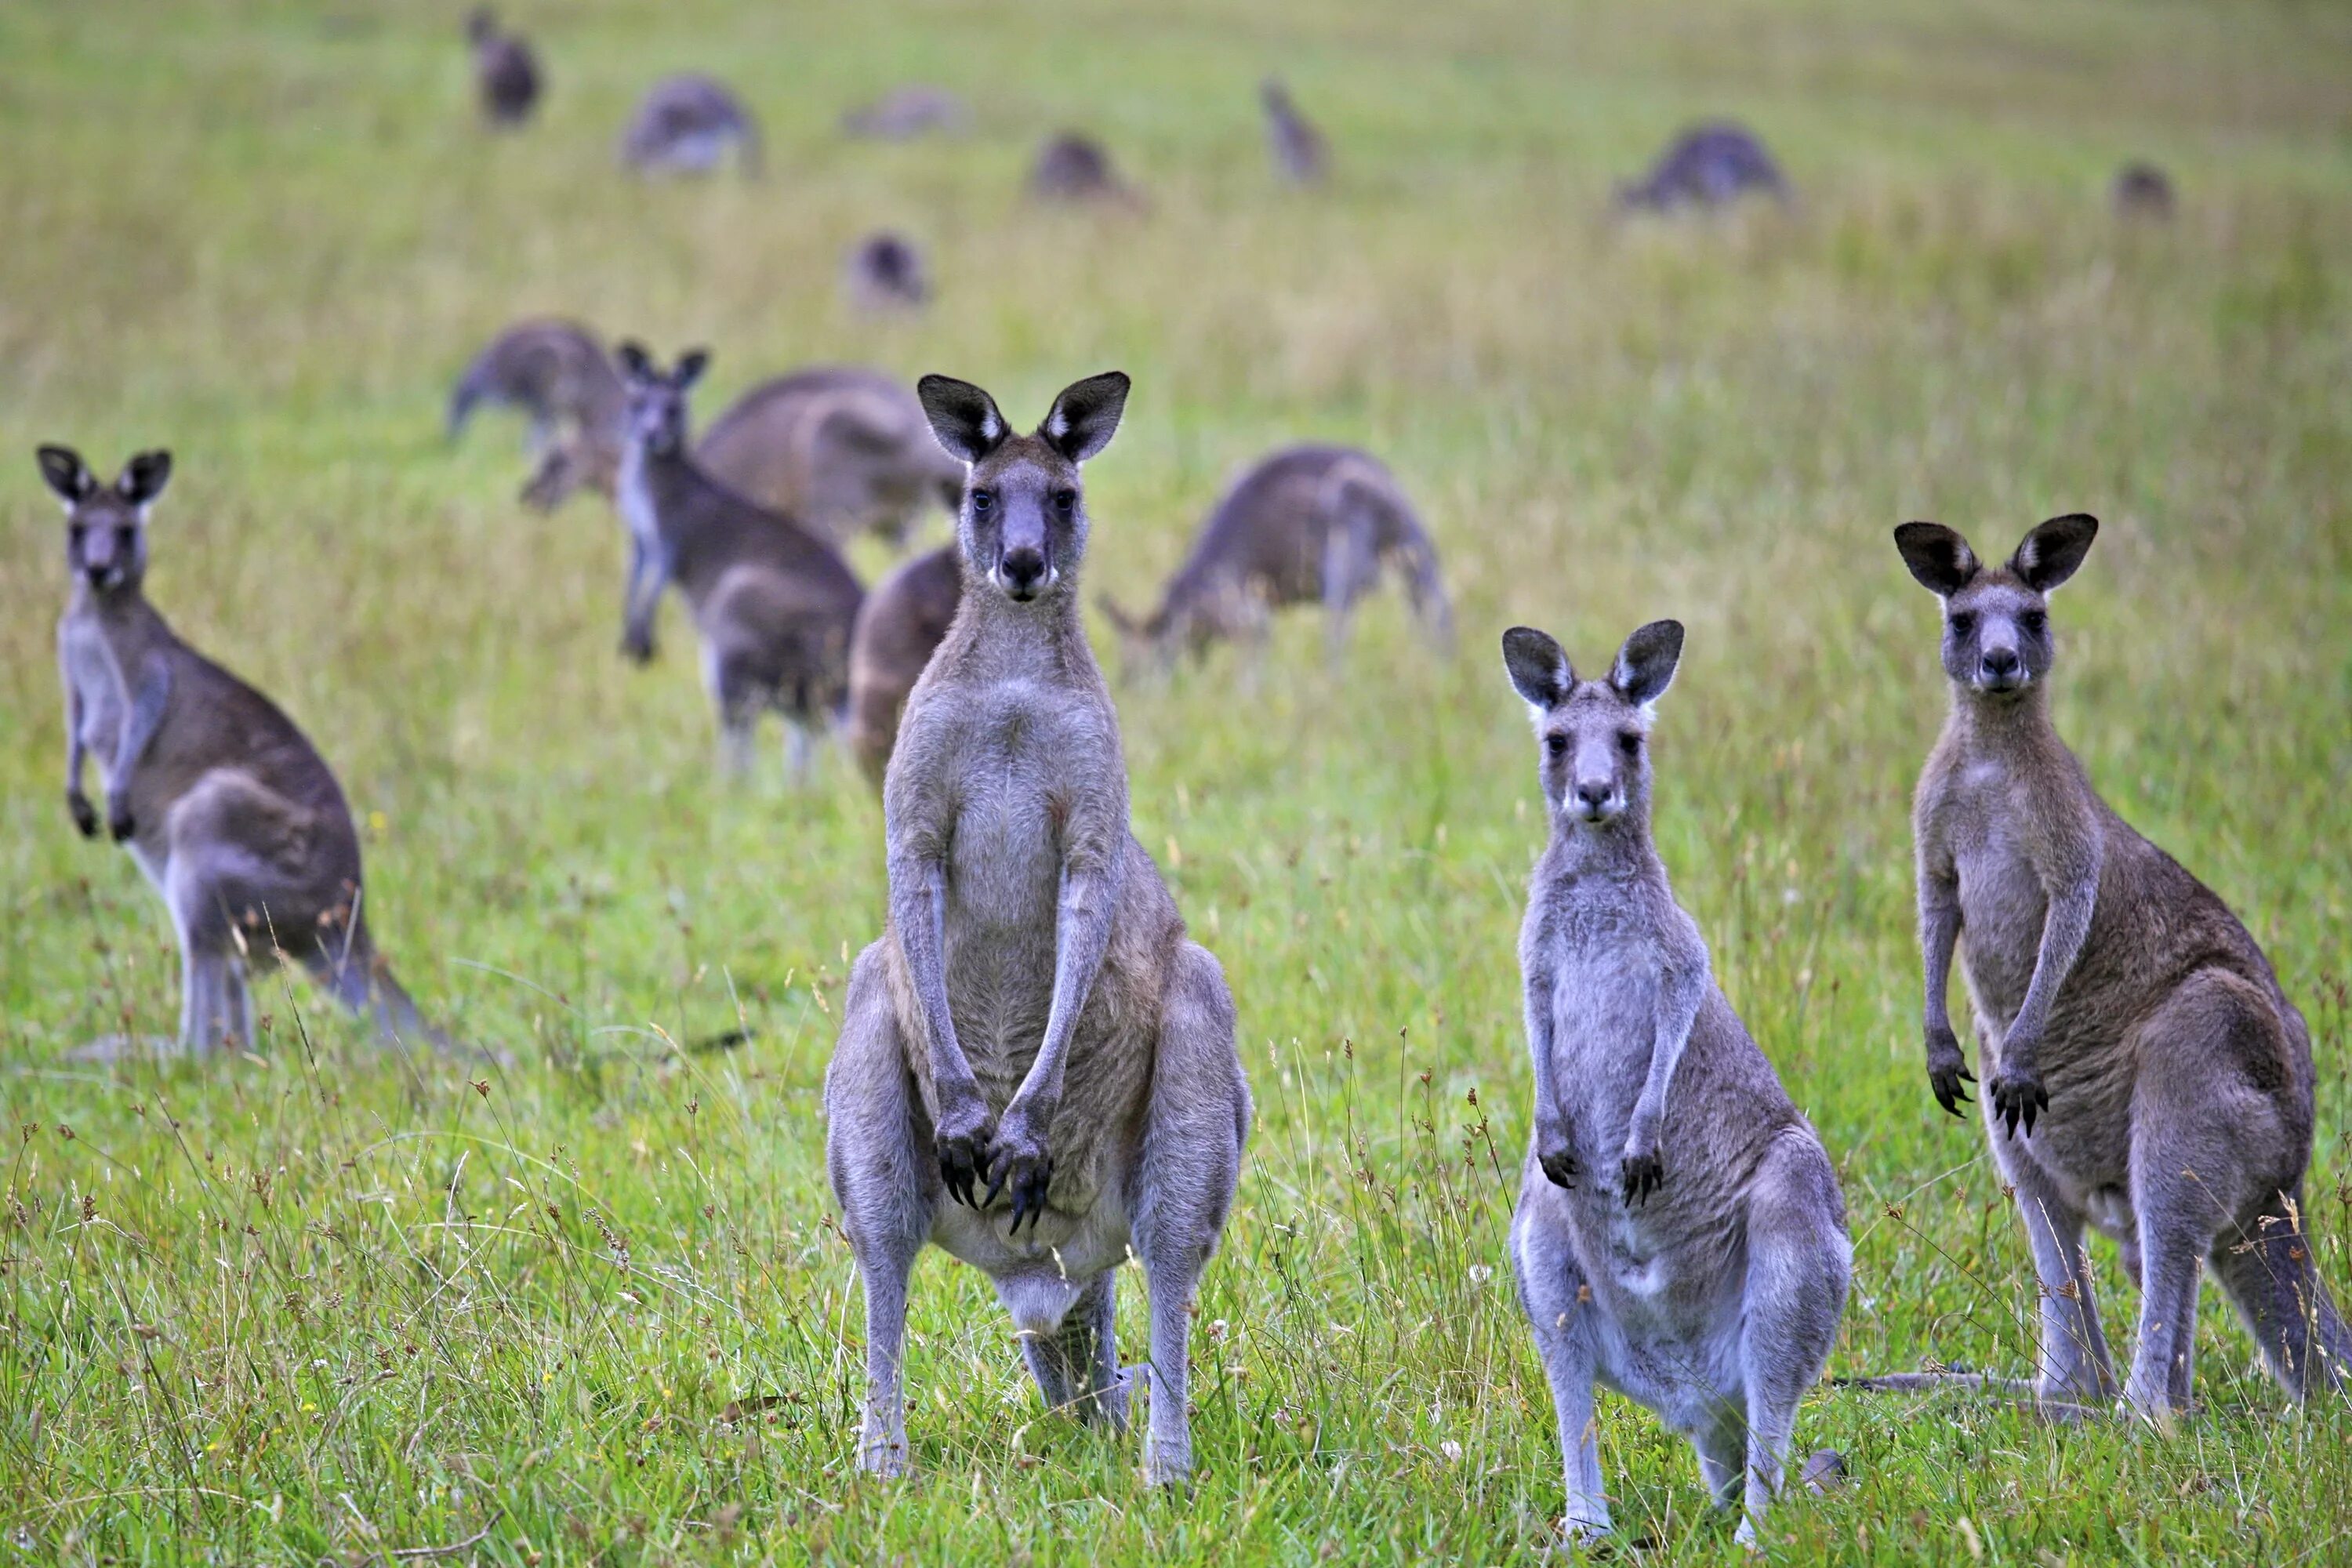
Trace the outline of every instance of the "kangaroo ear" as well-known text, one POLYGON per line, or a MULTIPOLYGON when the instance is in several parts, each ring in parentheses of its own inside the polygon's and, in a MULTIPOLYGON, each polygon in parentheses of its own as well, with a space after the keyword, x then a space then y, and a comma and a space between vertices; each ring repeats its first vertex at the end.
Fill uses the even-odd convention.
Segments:
POLYGON ((1610 675, 1611 683, 1631 702, 1643 707, 1657 700, 1668 689, 1675 672, 1685 639, 1684 625, 1670 619, 1649 623, 1633 632, 1620 650, 1610 675))
POLYGON ((163 490, 172 472, 173 461, 169 451, 157 449, 137 454, 130 460, 117 482, 118 491, 128 503, 142 507, 152 502, 163 490))
POLYGON ((78 453, 69 447, 55 445, 43 445, 37 449, 37 460, 45 480, 55 494, 70 507, 86 499, 97 489, 97 482, 78 453))
POLYGON ((1059 395, 1037 434, 1073 463, 1083 463, 1104 449, 1117 430, 1130 387, 1130 380, 1124 372, 1111 371, 1073 384, 1059 395))
POLYGON ((1898 526, 1895 531, 1895 546, 1916 581, 1940 597, 1947 597, 1965 587, 1981 567, 1967 541, 1956 531, 1931 521, 1910 521, 1898 526))
POLYGON ((989 393, 972 384, 940 374, 926 374, 918 383, 918 395, 938 442, 949 454, 969 463, 979 463, 1003 445, 1011 432, 989 393))
POLYGON ((1547 633, 1528 626, 1514 626, 1504 633, 1501 640, 1505 665, 1514 687, 1522 698, 1538 710, 1548 710, 1566 697, 1576 680, 1569 660, 1559 644, 1547 633))
POLYGON ((632 381, 645 381, 652 378, 656 374, 646 350, 636 340, 627 340, 621 342, 614 351, 614 359, 625 377, 632 381))
POLYGON ((2079 568, 2096 534, 2098 520, 2088 514, 2076 513, 2053 518, 2037 526, 2023 539, 2010 561, 2011 569, 2035 592, 2046 595, 2066 582, 2079 568))
POLYGON ((671 379, 673 386, 680 392, 689 389, 701 376, 707 369, 710 359, 709 351, 698 347, 688 351, 681 356, 672 374, 671 379))

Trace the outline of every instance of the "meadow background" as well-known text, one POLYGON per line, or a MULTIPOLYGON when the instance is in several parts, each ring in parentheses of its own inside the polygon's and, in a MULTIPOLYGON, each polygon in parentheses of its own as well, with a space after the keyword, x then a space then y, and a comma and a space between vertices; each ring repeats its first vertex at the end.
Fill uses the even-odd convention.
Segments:
MULTIPOLYGON (((1656 740, 1659 844, 1727 990, 1838 1162, 1857 1240, 1855 1291, 1831 1372, 2031 1365, 2032 1278, 1979 1132, 1937 1111, 1920 1062, 1906 795, 1944 706, 1934 606, 1900 568, 1890 526, 1928 516, 2000 553, 2044 515, 2088 509, 2105 524, 2086 571, 2060 598, 2055 716, 2106 797, 2239 910, 2310 1019, 2322 1089, 2307 1212, 2338 1301, 2352 1299, 2352 13, 2318 4, 1803 0, 1802 4, 796 4, 516 0, 551 81, 539 121, 509 138, 477 128, 457 5, 17 2, 0 7, 0 1562, 372 1563, 488 1532, 448 1562, 1532 1562, 1562 1509, 1556 1431, 1503 1250, 1528 1115, 1513 941, 1542 824, 1528 730, 1494 649, 1503 626, 1534 621, 1594 667, 1642 620, 1678 616, 1691 640, 1656 740), (1234 1222, 1198 1303, 1198 1478, 1187 1498, 1141 1489, 1139 1448, 1044 1415, 985 1283, 935 1252, 916 1274, 908 1486, 853 1476, 863 1311, 822 1172, 818 1091, 849 955, 881 928, 880 812, 837 752, 810 791, 725 788, 678 611, 651 672, 616 657, 622 535, 598 500, 530 515, 512 424, 440 439, 446 386, 497 327, 545 311, 717 356, 698 412, 797 363, 841 359, 977 378, 1025 421, 1067 380, 1116 364, 1137 378, 1125 429, 1092 470, 1092 586, 1146 600, 1234 467, 1286 439, 1360 441, 1390 460, 1425 511, 1458 599, 1461 652, 1434 660, 1384 597, 1334 668, 1311 615, 1287 624, 1254 684, 1231 653, 1121 696, 1137 828, 1232 980, 1260 1114, 1234 1222), (126 856, 70 828, 52 654, 63 533, 29 449, 72 442, 103 470, 155 444, 180 460, 154 521, 150 594, 187 637, 278 698, 335 764, 362 821, 378 938, 427 1011, 512 1065, 435 1064, 415 1089, 297 979, 267 982, 263 1050, 192 1066, 92 1068, 68 1053, 110 1030, 171 1031, 177 963, 163 912, 126 856), (614 167, 618 126, 658 73, 697 67, 731 79, 767 124, 768 176, 646 186, 614 167), (1685 122, 1723 113, 1748 120, 1784 161, 1801 199, 1716 220, 1613 222, 1607 197, 1685 122), (1035 142, 1065 124, 1095 130, 1154 203, 1148 219, 1039 211, 1017 189, 1035 142), (837 300, 843 248, 888 224, 931 251, 939 303, 907 321, 860 321, 837 300), (1254 85, 1277 68, 1335 142, 1334 186, 1286 195, 1265 166, 1254 85), (839 111, 908 79, 964 93, 973 133, 894 148, 843 140, 839 111), (2171 170, 2183 203, 2170 226, 2119 226, 2105 185, 2135 155, 2171 170), (756 1041, 723 1056, 672 1048, 742 1022, 756 1041)), ((2352 1547, 2352 1411, 2289 1409, 2209 1288, 2195 1415, 2175 1434, 2040 1426, 1998 1400, 1817 1393, 1797 1443, 1844 1450, 1854 1484, 1774 1514, 1767 1549, 1782 1562, 2335 1562, 2352 1547)), ((1733 1560, 1687 1451, 1646 1412, 1604 1397, 1601 1439, 1632 1562, 1733 1560)), ((2109 1333, 2127 1343, 2137 1300, 2097 1243, 2109 1333)), ((1120 1338, 1140 1358, 1139 1289, 1127 1279, 1120 1338)))

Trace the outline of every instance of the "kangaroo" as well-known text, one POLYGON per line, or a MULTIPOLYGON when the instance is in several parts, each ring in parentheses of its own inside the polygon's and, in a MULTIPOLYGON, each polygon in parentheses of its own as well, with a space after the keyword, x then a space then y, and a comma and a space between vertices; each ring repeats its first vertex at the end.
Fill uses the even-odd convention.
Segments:
POLYGON ((1304 186, 1322 184, 1328 173, 1328 148, 1323 134, 1298 112, 1284 83, 1271 77, 1261 83, 1260 95, 1266 120, 1269 151, 1276 174, 1289 184, 1304 186))
POLYGON ((1790 189, 1777 163, 1752 132, 1735 123, 1717 122, 1695 127, 1679 134, 1642 181, 1619 187, 1618 201, 1621 207, 1671 211, 1686 206, 1713 207, 1726 205, 1751 192, 1761 192, 1785 203, 1790 189))
POLYGON ((1355 603, 1376 584, 1384 563, 1397 568, 1430 641, 1449 651, 1453 640, 1451 611, 1429 537, 1391 472, 1374 458, 1350 447, 1308 445, 1279 449, 1248 469, 1223 498, 1202 528, 1189 556, 1166 587, 1160 605, 1139 623, 1106 598, 1100 605, 1121 637, 1129 674, 1165 668, 1186 647, 1198 654, 1217 639, 1237 636, 1262 642, 1271 608, 1319 601, 1326 608, 1328 638, 1335 654, 1346 645, 1355 603))
POLYGON ((625 417, 626 392, 602 343, 588 328, 566 320, 539 319, 521 321, 500 332, 470 364, 453 391, 446 415, 446 432, 453 442, 461 435, 476 407, 488 404, 517 407, 530 417, 530 447, 540 461, 520 495, 526 506, 551 511, 583 485, 609 496, 613 490, 625 417))
POLYGON ((1051 203, 1121 205, 1139 208, 1145 205, 1139 195, 1117 173, 1108 150, 1096 139, 1076 132, 1064 132, 1050 138, 1040 149, 1029 175, 1029 190, 1034 198, 1051 203))
POLYGON ((1129 384, 1115 372, 1066 387, 1034 436, 1013 435, 986 392, 961 381, 927 375, 919 391, 941 445, 971 468, 957 539, 967 589, 952 626, 910 696, 884 787, 890 906, 886 931, 856 962, 825 1088, 828 1170, 865 1287, 868 1384, 859 1445, 861 1468, 893 1476, 908 1468, 901 1354, 909 1271, 927 1241, 990 1275, 1018 1331, 1028 1367, 1048 1404, 1123 1429, 1132 1379, 1116 1368, 1115 1270, 1130 1254, 1140 1260, 1150 1314, 1146 1479, 1172 1483, 1192 1468, 1187 1388, 1188 1308, 1232 1203, 1252 1107, 1235 1048, 1234 1005, 1216 959, 1192 942, 1152 860, 1132 836, 1117 715, 1081 626, 1076 584, 1088 533, 1079 468, 1112 438, 1129 384))
POLYGON ((846 111, 840 120, 843 132, 849 136, 902 142, 932 133, 960 134, 970 123, 970 111, 961 98, 942 89, 919 84, 897 88, 875 102, 846 111))
POLYGON ((844 269, 844 288, 853 305, 868 312, 880 313, 921 307, 929 298, 929 287, 921 253, 911 242, 895 232, 878 231, 864 237, 848 252, 844 269))
MULTIPOLYGON (((1677 904, 1652 838, 1648 731, 1681 656, 1683 626, 1661 620, 1633 632, 1602 680, 1580 680, 1556 640, 1527 626, 1504 634, 1503 657, 1513 685, 1533 711, 1551 836, 1534 873, 1519 948, 1537 1106, 1510 1240, 1520 1290, 1554 1395, 1565 1460, 1569 1530, 1592 1539, 1611 1527, 1594 1435, 1593 1386, 1601 1383, 1651 1408, 1694 1444, 1703 1479, 1719 1508, 1744 1507, 1737 1538, 1751 1547, 1768 1501, 1780 1490, 1797 1405, 1827 1363, 1848 1292, 1852 1254, 1841 1191, 1822 1146, 1716 983, 1699 929, 1677 904)), ((1805 1468, 1809 1485, 1839 1469, 1834 1455, 1817 1456, 1805 1468)))
POLYGON ((847 735, 851 752, 877 791, 882 788, 904 705, 935 649, 946 638, 962 595, 960 550, 953 543, 908 560, 878 584, 861 606, 851 642, 847 735))
POLYGON ((525 37, 499 30, 494 13, 487 5, 470 13, 467 32, 472 50, 478 99, 485 121, 494 128, 513 128, 529 120, 541 91, 541 73, 534 51, 525 37))
POLYGON ((772 708, 787 720, 792 777, 805 780, 814 728, 839 715, 846 696, 848 644, 863 591, 832 546, 789 516, 763 509, 718 480, 687 450, 688 393, 708 365, 708 353, 687 352, 668 374, 658 370, 639 344, 625 342, 617 353, 629 394, 628 426, 615 494, 632 544, 623 651, 642 663, 654 657, 654 616, 663 585, 675 580, 688 603, 701 642, 704 679, 721 725, 722 763, 734 775, 748 773, 758 718, 772 708))
POLYGON ((362 902, 361 853, 350 810, 331 770, 298 728, 264 696, 186 645, 144 595, 149 513, 173 471, 168 452, 136 455, 111 486, 102 485, 73 449, 43 445, 37 453, 45 481, 65 506, 73 592, 57 633, 67 730, 67 803, 79 831, 95 838, 100 821, 83 786, 87 759, 99 756, 109 837, 124 845, 167 906, 182 950, 183 997, 177 1047, 189 1055, 254 1044, 247 957, 257 950, 293 958, 354 1014, 371 1015, 386 1043, 445 1048, 373 947, 362 902))
POLYGON ((2301 1192, 2313 1139, 2315 1075, 2306 1026, 2256 943, 2220 899, 2106 806, 2050 721, 2045 687, 2055 659, 2047 596, 2076 573, 2097 531, 2095 518, 2074 513, 2033 528, 2004 565, 1985 567, 1958 532, 1931 522, 1904 523, 1895 539, 1908 570, 1943 602, 1942 665, 1951 683, 1951 709, 1918 783, 1914 809, 1927 1072, 1937 1103, 1958 1116, 1972 1079, 1948 1018, 1946 992, 1956 948, 1962 955, 1989 1101, 1987 1140, 2024 1222, 2042 1297, 2039 1394, 2061 1405, 2113 1399, 2115 1383, 2081 1238, 2085 1219, 2116 1239, 2143 1295, 2139 1336, 2123 1400, 2159 1424, 2188 1406, 2200 1258, 2233 1300, 2275 1377, 2293 1397, 2345 1384, 2352 1342, 2316 1270, 2302 1224, 2301 1192))
POLYGON ((878 372, 855 366, 819 366, 772 380, 747 392, 710 426, 698 446, 698 461, 715 477, 762 506, 789 514, 838 546, 860 531, 874 531, 903 549, 925 510, 935 504, 952 513, 961 500, 962 475, 931 438, 919 403, 900 383, 878 372))
POLYGON ((2158 166, 2141 160, 2126 163, 2116 175, 2110 189, 2110 203, 2118 218, 2168 221, 2174 214, 2176 203, 2174 186, 2168 175, 2158 166))
POLYGON ((620 151, 623 163, 640 174, 701 174, 713 170, 733 150, 740 171, 747 178, 758 175, 762 157, 758 122, 730 88, 710 76, 690 73, 664 79, 648 91, 625 132, 620 151))

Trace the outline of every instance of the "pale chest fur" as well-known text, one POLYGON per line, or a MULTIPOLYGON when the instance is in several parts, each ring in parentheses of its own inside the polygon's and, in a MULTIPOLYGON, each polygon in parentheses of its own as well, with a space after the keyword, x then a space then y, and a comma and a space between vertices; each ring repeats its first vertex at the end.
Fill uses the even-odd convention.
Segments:
POLYGON ((1948 773, 1928 819, 1930 864, 1945 868, 1956 881, 1962 920, 1958 948, 1968 985, 1979 1009, 2000 1026, 2014 1017, 2032 977, 2047 910, 2044 870, 2037 862, 2037 840, 2027 831, 2042 807, 2015 770, 1998 759, 1977 758, 1957 763, 1948 773))
POLYGON ((114 659, 98 626, 88 618, 69 615, 58 624, 58 643, 61 677, 79 708, 79 737, 102 764, 110 754, 125 712, 122 682, 114 659))
POLYGON ((1592 1155, 1612 1154, 1623 1142, 1654 1045, 1671 931, 1663 929, 1660 915, 1643 887, 1590 881, 1552 891, 1544 900, 1537 934, 1552 972, 1553 1066, 1580 1144, 1591 1142, 1592 1155))
POLYGON ((614 502, 626 530, 639 547, 650 552, 659 553, 661 541, 658 515, 646 470, 643 450, 633 445, 623 454, 615 478, 614 502))

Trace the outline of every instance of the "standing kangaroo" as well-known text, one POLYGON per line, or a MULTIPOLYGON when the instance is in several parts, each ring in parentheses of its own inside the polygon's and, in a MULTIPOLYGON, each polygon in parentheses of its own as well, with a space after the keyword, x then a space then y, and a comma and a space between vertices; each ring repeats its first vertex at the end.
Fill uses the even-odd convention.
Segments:
POLYGON ((643 663, 654 656, 654 617, 664 584, 675 580, 688 601, 701 640, 703 674, 722 729, 722 763, 736 775, 749 772, 757 719, 769 708, 782 713, 789 727, 792 774, 805 778, 814 728, 839 715, 847 693, 848 643, 863 591, 836 551, 790 517, 765 510, 711 477, 687 448, 688 393, 708 365, 708 353, 690 350, 667 375, 632 342, 617 351, 629 395, 628 427, 615 493, 632 543, 623 650, 643 663))
POLYGON ((446 431, 453 441, 462 433, 475 408, 487 404, 518 408, 530 419, 530 446, 540 466, 521 491, 521 500, 539 510, 551 510, 583 484, 606 495, 612 494, 625 421, 626 391, 602 342, 588 328, 569 321, 539 318, 518 322, 499 334, 474 360, 454 388, 446 413, 446 431))
POLYGON ((905 704, 930 658, 952 626, 961 596, 961 555, 953 543, 908 560, 879 583, 860 606, 851 647, 846 739, 853 755, 877 791, 882 788, 905 704))
POLYGON ((65 506, 73 594, 58 632, 67 735, 67 801, 78 829, 94 838, 100 823, 82 784, 87 758, 99 755, 109 836, 125 846, 166 904, 182 950, 184 992, 177 1047, 187 1054, 252 1046, 254 1024, 247 978, 248 952, 274 951, 297 960, 353 1013, 371 1014, 386 1042, 445 1047, 374 951, 362 905, 360 847, 348 806, 331 772, 297 727, 264 696, 189 647, 144 597, 148 515, 172 472, 169 454, 155 450, 134 457, 112 486, 102 486, 74 450, 46 445, 37 454, 45 480, 65 506))
MULTIPOLYGON (((1827 1363, 1848 1290, 1852 1256, 1841 1192, 1825 1152, 1714 980, 1704 939, 1676 901, 1651 837, 1647 730, 1679 659, 1684 628, 1667 620, 1634 631, 1603 680, 1580 680, 1553 638, 1526 626, 1504 634, 1506 668, 1535 715, 1551 838, 1534 873, 1519 950, 1537 1106, 1510 1242, 1521 1293, 1554 1395, 1565 1461, 1569 1529, 1591 1538, 1610 1529, 1595 1436, 1596 1382, 1649 1406, 1694 1443, 1703 1479, 1719 1507, 1745 1505, 1738 1539, 1752 1546, 1758 1522, 1780 1484, 1799 1401, 1827 1363)), ((1835 1468, 1833 1456, 1816 1456, 1808 1475, 1835 1468)))
POLYGON ((2044 687, 2054 660, 2046 597, 2077 571, 2097 531, 2095 519, 2076 513, 2034 528, 2003 566, 1986 568, 1958 531, 1927 521, 1903 524, 1895 539, 1911 574, 1944 602, 1942 662, 1953 689, 1950 712, 1919 779, 1914 810, 1927 1068, 1937 1102, 1957 1116, 1971 1078, 1948 1015, 1947 988, 1956 947, 1962 952, 1990 1108, 1987 1138, 2025 1224, 2041 1295, 2040 1394, 2068 1404, 2114 1396, 2114 1377, 2082 1242, 2085 1219, 2116 1238, 2143 1293, 2140 1332, 2124 1400, 2159 1421, 2188 1406, 2200 1259, 2210 1261, 2280 1383, 2294 1396, 2345 1384, 2352 1342, 2315 1268, 2300 1198, 2314 1131, 2314 1069, 2306 1027, 2260 948, 2218 897, 2107 807, 2051 722, 2044 687))
POLYGON ((869 530, 903 548, 924 513, 936 505, 951 514, 961 503, 963 475, 932 438, 920 405, 900 382, 877 371, 856 366, 814 366, 771 380, 751 389, 714 422, 697 445, 697 459, 710 474, 759 504, 792 516, 837 546, 869 530))
POLYGON ((485 121, 495 129, 520 126, 530 116, 541 91, 541 74, 536 57, 528 40, 520 35, 502 31, 492 10, 486 6, 475 9, 467 19, 467 37, 472 51, 478 100, 485 121))
POLYGON ((1101 606, 1122 637, 1129 670, 1166 667, 1181 650, 1201 651, 1216 639, 1238 636, 1262 642, 1270 608, 1318 601, 1326 607, 1328 637, 1335 654, 1345 644, 1356 602, 1376 584, 1383 565, 1396 567, 1432 643, 1451 649, 1451 611, 1429 537, 1389 469, 1361 450, 1332 446, 1301 446, 1278 450, 1252 468, 1227 492, 1204 523, 1189 556, 1167 586, 1160 607, 1139 623, 1106 599, 1101 606))
POLYGON ((1291 184, 1305 186, 1322 184, 1328 173, 1328 150, 1324 135, 1298 111, 1284 82, 1270 77, 1260 85, 1261 101, 1265 114, 1269 153, 1278 176, 1291 184))
POLYGON ((971 467, 958 534, 967 590, 950 632, 915 687, 884 786, 890 903, 887 931, 856 962, 825 1090, 829 1173, 865 1286, 868 1384, 859 1448, 860 1468, 894 1476, 908 1468, 901 1358, 908 1277, 927 1241, 988 1273, 1016 1325, 1029 1368, 1048 1404, 1123 1428, 1130 1384, 1114 1359, 1115 1269, 1130 1255, 1140 1259, 1150 1311, 1147 1479, 1170 1483, 1189 1473, 1188 1313, 1196 1281, 1218 1240, 1234 1189, 1252 1107, 1235 1048, 1234 1005, 1216 960, 1192 942, 1156 868, 1132 833, 1117 716, 1081 627, 1076 580, 1088 532, 1078 469, 1112 438, 1129 387, 1115 372, 1066 388, 1034 437, 1013 434, 985 391, 940 375, 923 378, 919 394, 941 445, 971 467))

